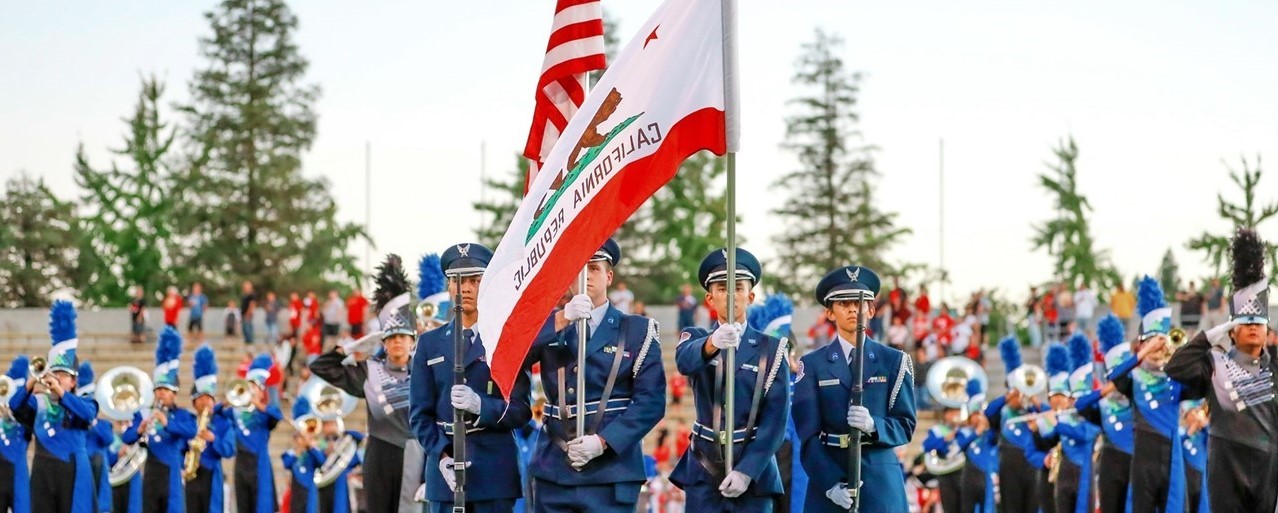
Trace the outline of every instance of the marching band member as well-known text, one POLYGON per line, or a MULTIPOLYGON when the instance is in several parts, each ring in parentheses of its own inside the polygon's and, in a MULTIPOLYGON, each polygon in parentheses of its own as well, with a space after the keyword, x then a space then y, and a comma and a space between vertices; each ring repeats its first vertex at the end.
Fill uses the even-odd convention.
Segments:
POLYGON ((3 400, 0 404, 0 512, 30 513, 30 477, 27 461, 27 453, 31 432, 27 426, 31 425, 31 419, 19 420, 16 416, 16 412, 10 409, 9 399, 26 387, 30 362, 26 356, 17 356, 5 375, 12 380, 12 388, 7 395, 0 396, 3 400))
MULTIPOLYGON (((1060 343, 1051 343, 1048 348, 1045 364, 1048 380, 1048 394, 1049 409, 1044 415, 1032 420, 1028 424, 1038 448, 1046 453, 1047 457, 1038 466, 1038 479, 1037 488, 1040 510, 1045 513, 1057 513, 1057 489, 1056 474, 1059 470, 1062 462, 1060 434, 1055 431, 1056 424, 1055 413, 1068 408, 1070 397, 1069 379, 1072 368, 1068 351, 1065 345, 1060 343)), ((1062 511, 1058 513, 1069 513, 1062 511)))
POLYGON ((18 389, 9 402, 15 418, 30 423, 24 427, 34 430, 36 445, 35 457, 31 465, 30 498, 31 511, 43 513, 91 513, 94 507, 94 488, 85 439, 86 434, 98 412, 96 400, 74 396, 77 370, 75 312, 71 303, 59 300, 51 308, 50 332, 53 345, 48 355, 46 371, 42 375, 30 376, 25 387, 18 389))
MULTIPOLYGON (((331 484, 318 488, 319 506, 319 513, 347 513, 351 511, 348 479, 351 470, 362 464, 361 456, 356 455, 331 484)), ((356 444, 360 443, 365 437, 363 433, 351 430, 339 431, 337 419, 321 420, 321 432, 318 447, 327 458, 331 458, 337 442, 344 436, 350 436, 356 444)), ((421 507, 416 505, 415 510, 421 507)))
POLYGON ((1119 392, 1132 399, 1135 405, 1134 453, 1131 468, 1132 513, 1183 511, 1185 492, 1183 460, 1178 431, 1181 384, 1169 378, 1162 368, 1168 357, 1166 346, 1171 327, 1171 309, 1166 306, 1162 289, 1156 280, 1147 276, 1140 282, 1137 307, 1141 317, 1141 332, 1135 354, 1110 371, 1110 378, 1119 392))
POLYGON ((462 313, 448 324, 427 332, 419 337, 410 375, 411 405, 410 424, 418 441, 425 450, 426 496, 432 512, 439 513, 452 511, 455 480, 452 439, 454 429, 466 429, 466 474, 485 477, 467 482, 467 512, 510 512, 521 491, 516 449, 512 431, 525 425, 531 419, 529 381, 525 372, 517 379, 509 400, 505 400, 491 379, 483 344, 473 330, 479 315, 476 302, 479 285, 486 267, 492 256, 491 250, 477 243, 452 245, 441 256, 441 265, 449 281, 449 294, 461 293, 462 313), (468 346, 464 362, 466 385, 453 385, 454 332, 457 328, 463 330, 464 341, 468 346), (474 417, 467 426, 453 426, 454 409, 464 410, 474 417))
POLYGON ((815 299, 825 307, 825 317, 836 325, 836 341, 801 358, 795 390, 795 425, 803 445, 801 460, 810 477, 805 508, 809 511, 843 511, 852 504, 851 497, 857 484, 840 481, 847 473, 847 446, 851 443, 863 444, 861 456, 860 511, 867 513, 906 511, 905 483, 895 448, 909 443, 917 422, 914 401, 913 363, 908 355, 865 336, 865 348, 857 347, 858 311, 864 304, 864 320, 875 316, 875 300, 880 288, 879 276, 872 270, 861 265, 836 268, 822 278, 815 288, 815 299), (863 350, 864 389, 861 406, 850 402, 858 350, 863 350), (849 440, 850 427, 860 430, 861 440, 849 440))
POLYGON ((246 376, 253 394, 252 402, 249 407, 224 410, 225 414, 230 416, 237 431, 235 437, 237 445, 234 473, 236 503, 238 513, 271 513, 275 511, 277 502, 275 493, 273 472, 269 452, 269 434, 283 417, 278 405, 269 401, 265 383, 270 374, 273 362, 269 354, 260 354, 252 360, 246 376))
MULTIPOLYGON (((111 488, 109 482, 109 472, 107 452, 115 438, 110 421, 103 419, 95 419, 86 435, 86 448, 89 454, 90 462, 93 472, 93 481, 95 488, 95 511, 104 512, 109 512, 111 508, 111 488)), ((96 385, 94 381, 95 375, 90 362, 86 360, 80 363, 78 370, 76 396, 91 398, 95 397, 96 385)))
POLYGON ((1252 229, 1240 229, 1232 241, 1232 295, 1230 299, 1230 322, 1200 333, 1174 354, 1166 368, 1168 375, 1184 384, 1186 399, 1206 398, 1211 419, 1207 476, 1212 511, 1278 511, 1278 437, 1278 404, 1275 400, 1275 378, 1278 374, 1278 362, 1273 347, 1265 348, 1268 319, 1268 287, 1265 273, 1264 244, 1252 229))
MULTIPOLYGON (((142 513, 142 471, 134 473, 129 481, 117 485, 112 488, 112 511, 116 513, 142 513)), ((111 422, 113 431, 113 441, 108 450, 108 469, 114 467, 123 455, 126 448, 121 438, 121 434, 129 429, 132 423, 131 421, 111 422)))
MULTIPOLYGON (((991 431, 998 440, 1001 503, 1006 513, 1034 513, 1038 508, 1037 502, 1038 472, 1047 454, 1036 447, 1033 432, 1023 423, 1004 423, 1005 419, 1036 412, 1039 408, 1034 397, 1026 397, 1021 391, 1010 387, 1006 395, 991 402, 985 411, 991 431)), ((1019 341, 1012 335, 1000 341, 999 349, 1008 376, 1023 365, 1019 341)))
MULTIPOLYGON (((961 471, 961 502, 957 511, 964 513, 994 513, 996 509, 995 486, 999 460, 997 433, 990 429, 989 420, 983 411, 990 406, 985 403, 985 394, 980 381, 973 379, 967 383, 968 405, 969 416, 956 438, 966 457, 966 462, 961 471)), ((995 400, 1001 402, 1005 399, 1001 397, 995 400)))
POLYGON ((165 327, 160 334, 156 352, 156 365, 153 375, 155 401, 148 415, 144 417, 141 411, 135 413, 132 425, 122 435, 123 444, 141 443, 147 447, 148 455, 143 472, 143 513, 181 513, 185 508, 184 489, 182 475, 184 452, 188 441, 196 435, 194 418, 189 411, 176 407, 176 395, 179 390, 179 362, 182 346, 180 334, 172 327, 165 327))
POLYGON ((296 431, 293 435, 293 448, 285 452, 281 456, 283 467, 291 472, 289 508, 290 513, 318 513, 319 509, 318 489, 314 479, 315 472, 324 462, 326 457, 315 445, 314 436, 319 432, 308 432, 307 422, 318 422, 307 398, 299 396, 293 404, 292 413, 296 431))
MULTIPOLYGON (((931 452, 942 458, 962 451, 959 438, 960 432, 961 413, 960 408, 947 406, 942 408, 942 420, 927 431, 927 435, 922 444, 922 448, 925 453, 931 452)), ((951 512, 960 511, 962 492, 962 477, 961 472, 956 471, 937 476, 942 510, 951 512)))
POLYGON ((720 315, 721 323, 712 331, 696 327, 685 328, 675 352, 678 371, 687 377, 693 393, 696 415, 691 446, 679 460, 668 479, 685 492, 687 510, 700 512, 733 511, 741 512, 770 511, 775 496, 784 493, 775 457, 784 439, 790 400, 788 364, 786 358, 786 340, 768 336, 745 324, 747 308, 754 299, 752 289, 762 278, 762 269, 757 259, 745 249, 736 248, 735 284, 727 284, 727 249, 716 249, 702 260, 698 273, 699 281, 706 291, 706 299, 720 315), (726 383, 735 389, 733 433, 722 431, 726 383), (735 468, 726 473, 723 453, 728 435, 734 440, 735 468), (738 368, 726 369, 725 348, 735 348, 738 368), (727 312, 727 294, 734 294, 734 312, 727 312))
POLYGON ((1209 491, 1207 479, 1208 441, 1208 420, 1204 401, 1200 400, 1181 401, 1181 420, 1180 431, 1185 461, 1187 499, 1186 497, 1187 513, 1209 513, 1209 491))
POLYGON ((205 444, 199 456, 199 466, 194 477, 185 483, 186 511, 190 513, 223 513, 225 501, 223 491, 224 478, 221 460, 234 457, 236 449, 236 431, 228 414, 229 410, 216 403, 218 369, 214 351, 205 343, 195 351, 193 367, 194 381, 192 401, 197 419, 204 415, 209 415, 207 426, 196 435, 205 444))
POLYGON ((530 350, 526 365, 540 364, 541 382, 546 393, 545 424, 528 468, 536 491, 532 510, 542 512, 634 512, 641 487, 646 480, 642 449, 643 438, 665 414, 666 385, 656 321, 641 316, 624 314, 611 306, 607 294, 622 251, 611 237, 586 263, 587 290, 571 290, 576 293, 566 306, 553 314, 530 350), (586 345, 585 390, 575 391, 578 370, 577 349, 579 338, 577 320, 587 319, 589 337, 586 345), (577 395, 585 395, 585 433, 575 433, 577 395))
MULTIPOLYGON (((368 499, 368 512, 385 513, 420 508, 413 500, 413 495, 422 482, 423 452, 410 428, 408 419, 410 408, 409 372, 414 341, 417 335, 415 319, 408 302, 410 287, 399 257, 392 254, 377 269, 374 302, 381 328, 344 348, 339 347, 318 357, 309 367, 315 376, 355 397, 364 398, 367 409, 369 438, 363 464, 363 480, 368 499), (384 349, 385 356, 373 356, 374 349, 384 349)), ((335 494, 329 486, 321 491, 321 499, 335 494)))
MULTIPOLYGON (((1095 442, 1102 432, 1100 427, 1074 413, 1056 414, 1055 432, 1060 438, 1061 453, 1056 482, 1056 511, 1060 513, 1092 513, 1095 509, 1094 474, 1092 465, 1095 442)), ((1067 400, 1067 404, 1074 405, 1076 399, 1092 392, 1094 361, 1092 343, 1083 333, 1075 333, 1068 341, 1069 356, 1074 369, 1069 378, 1069 390, 1072 397, 1067 400)))
MULTIPOLYGON (((1134 414, 1131 400, 1117 391, 1112 383, 1107 382, 1098 390, 1092 391, 1076 399, 1075 408, 1079 415, 1102 428, 1103 443, 1096 464, 1097 484, 1101 513, 1127 513, 1130 509, 1129 484, 1133 445, 1134 414)), ((1097 333, 1106 368, 1115 368, 1131 355, 1130 344, 1125 341, 1123 321, 1111 314, 1098 321, 1097 333)))

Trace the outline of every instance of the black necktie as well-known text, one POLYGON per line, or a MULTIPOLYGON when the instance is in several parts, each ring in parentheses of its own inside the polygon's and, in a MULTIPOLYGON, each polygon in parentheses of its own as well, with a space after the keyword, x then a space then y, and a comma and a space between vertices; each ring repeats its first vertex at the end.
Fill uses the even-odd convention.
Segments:
POLYGON ((474 333, 473 329, 464 329, 463 334, 465 341, 465 345, 466 353, 468 353, 473 346, 474 342, 474 333))

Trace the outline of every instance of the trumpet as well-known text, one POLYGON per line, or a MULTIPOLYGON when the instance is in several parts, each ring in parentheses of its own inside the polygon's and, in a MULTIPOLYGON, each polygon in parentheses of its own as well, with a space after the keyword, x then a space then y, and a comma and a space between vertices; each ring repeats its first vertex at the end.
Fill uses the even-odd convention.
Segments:
POLYGON ((28 373, 29 376, 36 378, 42 377, 47 369, 47 362, 45 358, 37 356, 31 359, 29 364, 28 373))
POLYGON ((1167 342, 1162 349, 1150 355, 1149 360, 1160 367, 1166 364, 1174 353, 1188 342, 1188 336, 1186 331, 1180 327, 1173 327, 1167 335, 1167 342))
POLYGON ((244 379, 236 379, 228 383, 227 390, 224 397, 227 404, 235 408, 240 409, 248 408, 253 403, 253 392, 250 382, 244 379))
POLYGON ((420 327, 425 330, 432 330, 444 324, 436 317, 438 312, 438 306, 430 301, 420 301, 417 306, 417 320, 420 327))

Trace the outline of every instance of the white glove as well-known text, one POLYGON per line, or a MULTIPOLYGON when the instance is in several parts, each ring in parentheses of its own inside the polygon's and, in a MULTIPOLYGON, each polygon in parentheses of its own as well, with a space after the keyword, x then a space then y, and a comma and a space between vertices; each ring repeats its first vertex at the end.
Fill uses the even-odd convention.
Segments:
POLYGON ((833 487, 825 492, 826 497, 839 507, 846 510, 850 510, 852 506, 851 492, 843 482, 839 482, 833 487))
POLYGON ((751 481, 750 477, 738 471, 733 470, 727 475, 719 487, 719 490, 724 497, 731 498, 737 497, 745 493, 751 481))
POLYGON ((604 448, 602 439, 597 435, 588 435, 586 436, 577 438, 571 441, 567 445, 567 454, 573 467, 579 469, 585 465, 591 460, 603 454, 604 448))
POLYGON ((1233 322, 1226 322, 1207 330, 1206 337, 1211 345, 1221 348, 1226 351, 1233 348, 1233 342, 1230 336, 1230 332, 1233 326, 1233 322))
POLYGON ((418 487, 414 495, 413 501, 417 502, 422 503, 426 502, 425 493, 425 485, 424 483, 418 487))
POLYGON ((736 348, 740 342, 740 328, 735 324, 721 324, 710 337, 712 343, 717 349, 722 350, 729 348, 736 348))
POLYGON ((849 426, 859 429, 862 432, 867 434, 875 432, 875 426, 868 409, 863 406, 850 405, 847 414, 847 419, 849 426))
POLYGON ((451 390, 451 404, 454 409, 462 410, 477 415, 480 413, 480 396, 472 389, 466 385, 454 385, 451 390))
POLYGON ((564 307, 564 315, 566 319, 573 322, 585 319, 589 319, 594 306, 590 298, 585 294, 576 294, 564 307))
MULTIPOLYGON (((454 459, 451 457, 444 457, 440 459, 439 468, 444 479, 451 492, 452 491, 456 492, 456 476, 455 471, 453 468, 454 459)), ((471 462, 466 462, 465 467, 471 466, 471 462)), ((422 490, 424 496, 424 484, 422 490)))

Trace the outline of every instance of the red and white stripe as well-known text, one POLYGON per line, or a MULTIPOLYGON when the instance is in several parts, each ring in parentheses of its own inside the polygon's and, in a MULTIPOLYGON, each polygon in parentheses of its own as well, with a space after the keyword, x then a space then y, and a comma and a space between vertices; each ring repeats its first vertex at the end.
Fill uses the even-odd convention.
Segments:
POLYGON ((559 136, 585 99, 585 80, 587 72, 606 68, 602 8, 600 0, 558 0, 535 97, 535 108, 530 130, 523 155, 532 161, 525 185, 526 192, 559 136))

